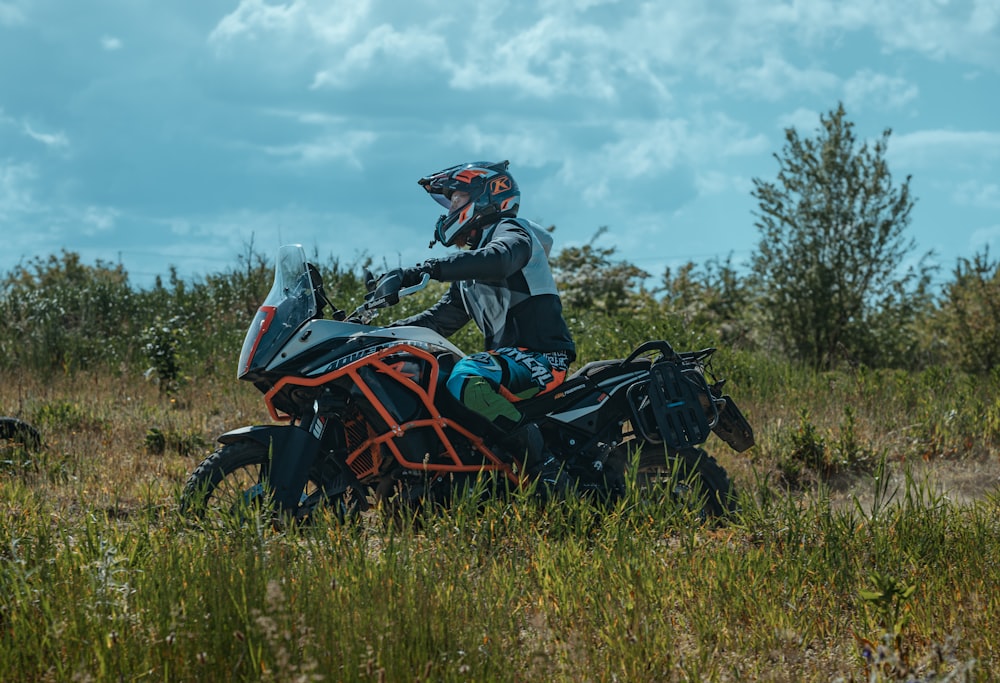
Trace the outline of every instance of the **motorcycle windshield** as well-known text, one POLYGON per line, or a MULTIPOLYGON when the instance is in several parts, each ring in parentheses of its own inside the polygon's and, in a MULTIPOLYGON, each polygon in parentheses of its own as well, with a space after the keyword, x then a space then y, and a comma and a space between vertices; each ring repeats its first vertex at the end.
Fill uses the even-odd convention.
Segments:
POLYGON ((302 325, 314 317, 317 310, 317 304, 304 250, 300 245, 287 245, 279 248, 276 260, 274 281, 268 296, 260 307, 247 332, 240 355, 237 377, 241 379, 252 379, 272 361, 280 350, 302 325))

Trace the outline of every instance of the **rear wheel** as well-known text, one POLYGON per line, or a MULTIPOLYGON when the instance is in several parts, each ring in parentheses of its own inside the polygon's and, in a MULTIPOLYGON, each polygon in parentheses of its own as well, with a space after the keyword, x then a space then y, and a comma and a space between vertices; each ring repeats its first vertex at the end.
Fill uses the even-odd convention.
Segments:
MULTIPOLYGON (((273 517, 267 480, 269 460, 267 446, 254 441, 239 441, 223 445, 203 461, 189 477, 182 492, 180 509, 182 514, 200 520, 211 527, 245 523, 255 518, 269 520, 273 517)), ((367 507, 367 501, 357 490, 323 474, 314 467, 303 490, 295 517, 300 521, 312 519, 321 508, 328 508, 342 521, 353 518, 367 507)))
POLYGON ((640 452, 637 469, 636 482, 639 487, 662 487, 670 492, 672 498, 692 510, 696 510, 705 518, 719 518, 728 516, 737 511, 737 496, 727 472, 714 458, 701 448, 688 448, 667 457, 659 447, 648 445, 640 452))

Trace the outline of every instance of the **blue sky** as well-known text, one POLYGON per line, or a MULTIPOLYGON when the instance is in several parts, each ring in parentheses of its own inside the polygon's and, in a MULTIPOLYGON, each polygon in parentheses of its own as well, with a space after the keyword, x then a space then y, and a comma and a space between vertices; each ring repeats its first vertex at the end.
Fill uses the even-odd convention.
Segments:
POLYGON ((174 266, 184 278, 229 269, 250 246, 269 255, 281 243, 298 242, 349 265, 366 254, 389 265, 410 264, 445 252, 426 249, 440 208, 416 185, 420 176, 463 161, 508 159, 522 190, 522 216, 556 227, 556 247, 586 243, 605 225, 598 243, 659 277, 665 267, 717 258, 745 262, 759 241, 751 179, 775 180, 786 126, 813 137, 822 115, 843 104, 859 138, 872 142, 891 127, 887 159, 897 185, 912 175, 914 258, 933 249, 945 280, 959 257, 970 257, 989 243, 1000 254, 1000 0, 668 0, 654 1, 551 0, 448 3, 426 0, 188 0, 177 3, 148 0, 0 0, 0 271, 68 249, 87 261, 122 262, 134 283, 144 287, 174 266))

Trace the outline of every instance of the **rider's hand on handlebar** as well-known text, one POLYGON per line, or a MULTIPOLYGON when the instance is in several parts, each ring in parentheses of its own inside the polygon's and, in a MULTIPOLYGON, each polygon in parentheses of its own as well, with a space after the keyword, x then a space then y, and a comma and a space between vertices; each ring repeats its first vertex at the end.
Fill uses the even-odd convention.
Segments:
POLYGON ((440 272, 440 267, 437 259, 428 259, 424 263, 402 269, 402 287, 409 287, 420 283, 424 274, 428 274, 432 279, 438 279, 440 272))
POLYGON ((395 305, 399 300, 399 292, 404 286, 403 281, 404 270, 398 268, 390 271, 378 278, 370 292, 365 295, 365 300, 370 302, 385 299, 385 305, 395 305))
POLYGON ((372 302, 379 301, 379 307, 395 305, 399 300, 399 293, 401 289, 415 286, 422 281, 425 274, 433 278, 438 275, 440 269, 436 260, 430 259, 419 265, 406 268, 397 268, 389 271, 376 280, 367 278, 366 286, 369 291, 365 296, 365 302, 372 302))

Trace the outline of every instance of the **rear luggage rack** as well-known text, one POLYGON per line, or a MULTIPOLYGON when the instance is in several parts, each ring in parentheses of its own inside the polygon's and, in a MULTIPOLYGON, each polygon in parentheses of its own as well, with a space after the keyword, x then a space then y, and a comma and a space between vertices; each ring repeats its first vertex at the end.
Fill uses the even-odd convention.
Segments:
POLYGON ((671 449, 680 450, 703 443, 707 440, 718 419, 717 408, 702 374, 696 366, 687 364, 683 365, 662 360, 652 365, 649 383, 632 385, 627 394, 632 411, 636 428, 649 443, 664 444, 671 449))

